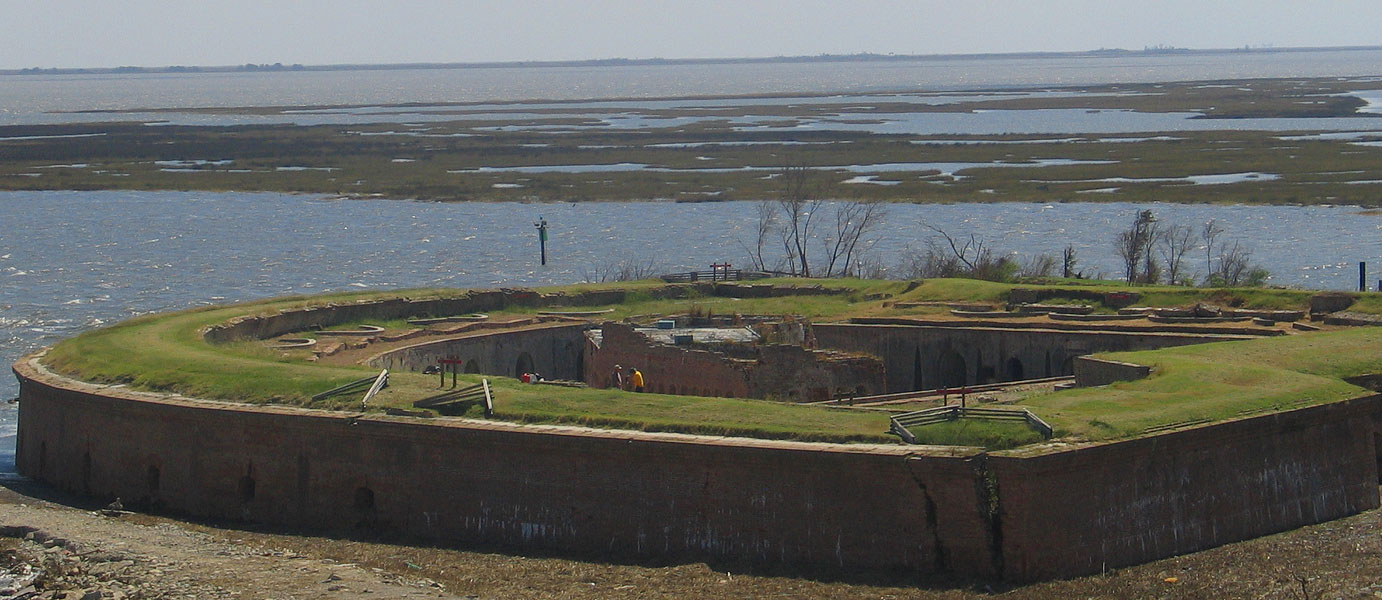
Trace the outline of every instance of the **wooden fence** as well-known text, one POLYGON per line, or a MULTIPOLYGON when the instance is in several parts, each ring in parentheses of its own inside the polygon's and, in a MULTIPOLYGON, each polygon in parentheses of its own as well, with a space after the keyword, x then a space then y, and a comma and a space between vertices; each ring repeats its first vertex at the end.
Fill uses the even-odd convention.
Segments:
POLYGON ((729 270, 697 271, 667 274, 660 276, 664 281, 670 283, 688 283, 702 281, 733 281, 759 279, 770 277, 769 273, 754 271, 748 271, 740 269, 730 269, 729 270))
POLYGON ((828 400, 810 402, 809 404, 832 405, 844 405, 862 407, 908 403, 924 400, 943 400, 952 395, 963 396, 985 392, 1004 390, 1013 386, 1073 382, 1074 376, 1055 376, 1050 377, 946 388, 910 391, 873 395, 838 394, 828 400))
POLYGON ((892 416, 890 432, 897 435, 910 444, 918 443, 914 434, 908 428, 917 427, 964 418, 997 421, 1022 421, 1042 435, 1046 439, 1053 437, 1053 430, 1048 424, 1025 408, 1018 409, 982 408, 951 405, 903 413, 892 416))
POLYGON ((470 405, 476 403, 483 403, 485 417, 493 416, 494 407, 493 394, 487 379, 482 379, 481 383, 421 399, 413 403, 414 408, 431 408, 443 414, 463 412, 470 405))

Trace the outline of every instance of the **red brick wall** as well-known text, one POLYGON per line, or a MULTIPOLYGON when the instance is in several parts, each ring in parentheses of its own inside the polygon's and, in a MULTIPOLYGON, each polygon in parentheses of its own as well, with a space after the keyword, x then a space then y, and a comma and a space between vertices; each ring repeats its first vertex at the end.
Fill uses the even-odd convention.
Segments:
POLYGON ((380 416, 192 401, 74 382, 38 371, 26 358, 14 367, 21 381, 20 425, 16 463, 21 473, 59 487, 132 504, 150 502, 187 514, 327 529, 378 527, 436 543, 516 545, 593 557, 643 557, 876 570, 898 569, 1027 580, 1073 576, 1169 556, 1351 514, 1378 506, 1377 434, 1382 395, 1139 439, 1038 454, 899 446, 813 444, 380 416))
POLYGON ((624 367, 634 367, 643 372, 648 391, 692 395, 731 397, 748 397, 750 393, 748 371, 751 367, 749 361, 727 359, 722 355, 704 350, 694 350, 655 344, 626 325, 606 324, 603 328, 601 344, 598 349, 588 343, 585 374, 587 383, 597 387, 609 387, 615 364, 624 367))
POLYGON ((1032 457, 990 455, 987 464, 997 483, 1002 526, 1004 575, 1013 580, 1035 580, 1086 574, 1189 552, 1342 517, 1379 506, 1375 422, 1382 395, 1293 411, 1139 439, 1032 457))
POLYGON ((705 396, 795 399, 803 401, 829 399, 831 394, 841 390, 848 392, 863 387, 862 395, 881 392, 884 385, 882 361, 868 357, 841 357, 788 345, 769 345, 757 349, 758 360, 731 357, 718 352, 655 343, 623 324, 608 323, 603 326, 602 344, 597 348, 587 345, 585 380, 593 386, 606 387, 616 364, 626 367, 633 366, 643 372, 649 391, 705 396))
POLYGON ((596 558, 639 557, 871 570, 946 571, 988 576, 987 546, 968 526, 984 520, 975 513, 973 453, 931 456, 910 447, 792 443, 390 417, 170 399, 56 379, 20 363, 21 397, 18 469, 28 476, 67 489, 137 505, 148 501, 185 514, 327 529, 381 527, 427 541, 451 544, 502 544, 557 551, 596 558), (246 478, 253 479, 253 497, 246 494, 246 478), (150 467, 157 468, 157 487, 151 484, 150 467), (362 496, 372 496, 372 507, 359 502, 362 496))

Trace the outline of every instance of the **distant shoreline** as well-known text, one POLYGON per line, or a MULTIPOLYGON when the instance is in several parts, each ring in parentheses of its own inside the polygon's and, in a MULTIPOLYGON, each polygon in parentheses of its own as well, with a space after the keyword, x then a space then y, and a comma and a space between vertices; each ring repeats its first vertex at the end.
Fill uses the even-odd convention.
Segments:
POLYGON ((134 66, 79 68, 49 68, 39 67, 0 70, 0 75, 142 74, 191 73, 284 72, 297 72, 458 69, 597 67, 742 64, 873 62, 898 62, 944 60, 1030 59, 1080 58, 1185 55, 1258 54, 1313 52, 1336 52, 1382 50, 1382 46, 1340 46, 1333 47, 1238 48, 1208 49, 1168 48, 1157 47, 1140 50, 1113 49, 1067 52, 1038 52, 904 55, 866 53, 795 56, 724 58, 633 59, 619 58, 566 61, 533 61, 313 65, 277 63, 211 66, 183 66, 177 65, 152 67, 134 66))

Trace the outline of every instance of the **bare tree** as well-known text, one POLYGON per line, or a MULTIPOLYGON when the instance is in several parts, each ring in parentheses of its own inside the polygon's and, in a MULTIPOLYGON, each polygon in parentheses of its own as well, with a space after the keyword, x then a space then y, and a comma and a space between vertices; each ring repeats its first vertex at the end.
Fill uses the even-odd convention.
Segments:
POLYGON ((825 240, 825 255, 826 265, 824 277, 843 276, 850 274, 852 261, 860 243, 868 233, 880 225, 885 214, 882 204, 872 201, 852 201, 840 203, 835 206, 835 226, 833 235, 825 240))
POLYGON ((810 179, 811 169, 803 165, 785 167, 779 177, 784 186, 782 194, 776 202, 782 216, 781 239, 788 257, 788 266, 793 273, 806 277, 812 276, 809 260, 808 242, 812 236, 816 226, 815 219, 823 202, 816 196, 810 179))
POLYGON ((1203 225, 1201 231, 1201 237, 1205 244, 1206 258, 1206 282, 1213 280, 1215 276, 1215 272, 1212 262, 1213 250, 1217 237, 1224 232, 1224 228, 1218 224, 1214 219, 1211 219, 1203 225))
POLYGON ((1173 285, 1181 283, 1181 274, 1184 257, 1189 251, 1193 244, 1193 232, 1190 226, 1180 225, 1172 225, 1160 237, 1159 251, 1165 263, 1166 269, 1167 282, 1173 285))
POLYGON ((971 232, 966 239, 958 240, 947 232, 936 226, 926 223, 922 225, 940 236, 940 240, 934 237, 929 240, 927 254, 920 256, 924 262, 920 265, 926 273, 918 274, 923 277, 965 277, 995 281, 1009 280, 1018 269, 1017 263, 1007 256, 1000 256, 983 240, 971 232))
POLYGON ((1150 283, 1155 282, 1159 272, 1159 267, 1154 258, 1152 249, 1159 234, 1157 220, 1151 210, 1143 210, 1138 213, 1132 226, 1119 234, 1115 241, 1115 246, 1119 256, 1123 259, 1126 279, 1130 283, 1146 282, 1150 283))
POLYGON ((768 270, 764 255, 764 250, 777 224, 777 215, 776 208, 771 201, 763 201, 758 203, 756 207, 757 219, 753 246, 749 247, 742 239, 737 240, 746 250, 756 270, 764 271, 768 270))
POLYGON ((1019 266, 1017 272, 1018 278, 1036 278, 1049 277, 1054 273, 1058 259, 1051 254, 1041 253, 1018 261, 1019 266))
POLYGON ((583 278, 586 282, 591 283, 632 281, 655 277, 662 271, 650 258, 645 262, 637 262, 631 259, 627 259, 619 262, 595 267, 589 270, 583 270, 583 278))
POLYGON ((873 252, 861 253, 851 272, 853 276, 865 279, 884 279, 888 278, 889 274, 888 270, 882 258, 873 252))
POLYGON ((1062 250, 1062 275, 1065 279, 1074 277, 1078 278, 1082 275, 1075 272, 1075 265, 1078 263, 1075 249, 1073 245, 1069 245, 1062 250))
POLYGON ((1237 287, 1244 284, 1246 275, 1250 270, 1251 250, 1243 247, 1236 240, 1231 247, 1219 257, 1218 269, 1216 271, 1215 283, 1228 287, 1237 287))

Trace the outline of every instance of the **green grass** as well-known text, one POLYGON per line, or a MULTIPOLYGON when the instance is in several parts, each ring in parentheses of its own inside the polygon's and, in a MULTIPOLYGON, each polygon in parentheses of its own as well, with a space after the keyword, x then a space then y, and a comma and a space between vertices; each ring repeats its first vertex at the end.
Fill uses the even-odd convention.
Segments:
MULTIPOLYGON (((683 396, 646 393, 638 394, 606 389, 578 389, 541 385, 526 385, 510 378, 489 376, 496 400, 495 418, 526 423, 571 424, 605 428, 810 441, 891 443, 897 439, 888 434, 889 420, 884 413, 843 410, 758 400, 683 396)), ((378 398, 382 405, 409 406, 416 399, 439 392, 436 377, 404 374, 402 386, 396 382, 378 398)), ((484 411, 478 405, 468 408, 466 416, 481 417, 484 411)), ((480 382, 481 375, 462 376, 462 385, 480 382)))
POLYGON ((975 419, 958 419, 953 421, 910 427, 909 430, 916 436, 918 443, 936 445, 953 445, 985 447, 991 450, 1003 450, 1043 441, 1043 437, 1025 424, 1019 423, 985 421, 975 419))
MULTIPOLYGON (((1382 371, 1382 327, 1361 329, 1109 355, 1115 359, 1154 366, 1154 376, 1144 380, 1028 398, 1022 403, 1055 427, 1059 438, 1097 440, 1135 436, 1152 427, 1202 420, 1214 420, 1345 399, 1364 392, 1340 378, 1382 371)), ((307 353, 276 351, 255 340, 212 345, 202 339, 204 328, 244 315, 266 314, 307 306, 404 296, 415 298, 458 296, 465 290, 408 290, 294 297, 142 317, 67 339, 52 348, 45 360, 52 369, 80 379, 221 400, 359 410, 350 400, 310 401, 313 394, 378 372, 370 368, 306 362, 307 353)), ((889 441, 886 415, 752 400, 689 397, 521 385, 502 376, 490 379, 499 392, 498 418, 520 422, 565 423, 638 430, 822 441, 889 441)), ((544 288, 542 292, 624 289, 630 293, 609 317, 696 312, 702 314, 796 314, 815 319, 911 314, 919 310, 884 307, 894 301, 953 301, 1002 303, 1014 285, 972 280, 929 280, 922 282, 838 280, 766 280, 761 285, 816 285, 843 290, 840 294, 741 299, 708 296, 654 301, 652 291, 664 283, 651 281, 544 288)), ((1297 290, 1209 290, 1174 287, 1138 287, 1145 304, 1183 304, 1205 301, 1261 308, 1304 308, 1311 293, 1297 290)), ((926 442, 1008 448, 1035 440, 1024 426, 964 422, 923 428, 926 442)), ((403 406, 437 391, 434 377, 397 372, 373 408, 403 406)), ((1053 286, 1021 286, 1048 290, 1053 297, 1082 290, 1122 290, 1111 282, 1063 281, 1053 286)), ((534 307, 511 307, 490 313, 496 318, 532 314, 534 307)), ((325 324, 334 328, 368 324, 403 327, 404 320, 325 324)), ((1382 304, 1366 293, 1354 310, 1373 310, 1382 304)), ((562 306, 561 310, 597 309, 602 306, 562 306)))
POLYGON ((1153 375, 1142 380, 1061 392, 1026 399, 1022 403, 1051 424, 1060 436, 1097 440, 1136 436, 1148 428, 1181 423, 1221 420, 1348 399, 1368 392, 1341 379, 1345 377, 1382 372, 1382 328, 1360 328, 1338 331, 1244 341, 1223 342, 1150 351, 1106 354, 1098 357, 1152 366, 1153 375))

